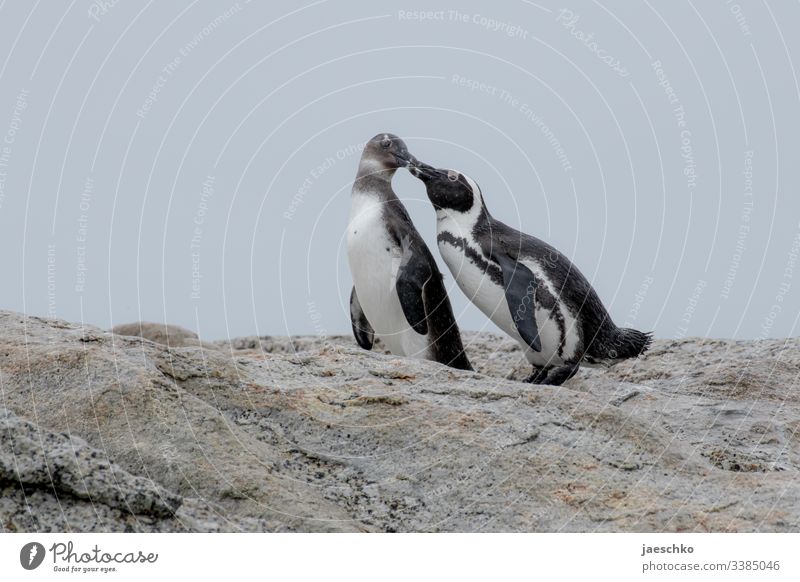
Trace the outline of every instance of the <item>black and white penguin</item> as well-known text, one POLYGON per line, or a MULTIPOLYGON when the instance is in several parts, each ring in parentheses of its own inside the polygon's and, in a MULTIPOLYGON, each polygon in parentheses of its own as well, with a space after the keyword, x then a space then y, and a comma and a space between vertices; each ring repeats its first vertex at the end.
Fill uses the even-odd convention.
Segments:
POLYGON ((616 326, 591 285, 567 257, 541 240, 516 230, 493 218, 486 207, 479 186, 472 179, 455 170, 437 169, 418 161, 408 169, 425 184, 428 196, 436 211, 439 248, 442 256, 462 290, 475 305, 504 331, 520 343, 533 370, 528 382, 559 385, 573 376, 581 365, 610 366, 624 359, 638 356, 647 350, 652 340, 651 334, 616 326))
POLYGON ((376 136, 365 145, 352 191, 350 216, 347 233, 347 254, 354 284, 350 299, 351 319, 354 336, 361 347, 370 350, 377 335, 393 354, 436 361, 455 368, 471 370, 440 272, 430 251, 414 226, 405 208, 392 189, 391 180, 397 169, 415 161, 400 138, 392 134, 384 133, 376 136))

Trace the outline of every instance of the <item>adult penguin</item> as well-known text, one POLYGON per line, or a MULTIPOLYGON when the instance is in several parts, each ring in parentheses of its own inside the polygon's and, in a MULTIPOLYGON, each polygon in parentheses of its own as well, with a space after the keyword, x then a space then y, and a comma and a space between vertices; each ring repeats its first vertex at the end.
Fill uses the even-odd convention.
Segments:
POLYGON ((590 283, 567 257, 543 241, 514 229, 490 216, 480 189, 474 180, 455 170, 441 169, 416 161, 410 168, 411 173, 425 183, 427 194, 437 213, 437 239, 441 254, 461 289, 476 306, 506 333, 518 341, 533 369, 528 382, 559 385, 573 376, 582 364, 608 367, 624 359, 636 357, 645 352, 652 341, 651 334, 616 326, 590 283))

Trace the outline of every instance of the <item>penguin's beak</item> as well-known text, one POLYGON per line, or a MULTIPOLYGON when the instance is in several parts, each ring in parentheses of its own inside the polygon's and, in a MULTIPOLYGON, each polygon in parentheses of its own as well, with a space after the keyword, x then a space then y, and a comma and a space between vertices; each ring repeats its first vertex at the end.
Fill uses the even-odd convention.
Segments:
POLYGON ((395 153, 394 156, 397 163, 399 167, 412 167, 416 165, 417 161, 415 157, 406 151, 401 153, 395 153))
POLYGON ((423 181, 427 181, 434 178, 437 174, 437 169, 416 159, 415 163, 409 167, 410 172, 417 178, 423 181))

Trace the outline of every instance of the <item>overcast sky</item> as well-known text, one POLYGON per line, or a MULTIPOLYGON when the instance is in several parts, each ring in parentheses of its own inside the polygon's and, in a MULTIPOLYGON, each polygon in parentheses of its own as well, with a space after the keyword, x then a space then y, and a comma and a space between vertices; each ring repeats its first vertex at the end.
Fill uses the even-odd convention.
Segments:
MULTIPOLYGON (((384 130, 400 134, 420 160, 465 172, 480 184, 493 216, 547 241, 566 253, 592 282, 617 323, 655 331, 658 337, 706 336, 748 338, 797 335, 800 306, 800 140, 798 133, 800 90, 794 64, 800 54, 800 39, 789 24, 800 22, 798 3, 666 2, 493 2, 287 2, 75 2, 56 6, 16 0, 3 3, 0 12, 0 224, 5 269, 0 284, 1 308, 106 326, 139 320, 164 321, 189 327, 209 339, 256 334, 349 333, 348 298, 351 282, 344 245, 350 191, 363 141, 384 130)), ((437 258, 434 215, 420 183, 401 171, 393 184, 437 258)), ((465 329, 496 329, 462 294, 440 260, 459 324, 465 329)))

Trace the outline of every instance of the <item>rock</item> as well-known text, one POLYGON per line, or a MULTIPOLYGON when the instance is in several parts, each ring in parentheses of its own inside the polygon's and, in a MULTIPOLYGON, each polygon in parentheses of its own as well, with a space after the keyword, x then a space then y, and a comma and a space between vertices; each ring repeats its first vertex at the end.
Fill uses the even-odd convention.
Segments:
POLYGON ((67 515, 75 518, 82 513, 81 518, 102 529, 117 530, 120 523, 124 523, 126 531, 135 529, 135 516, 152 524, 174 517, 183 500, 166 491, 151 480, 132 475, 109 461, 105 455, 79 438, 42 430, 6 411, 0 411, 0 513, 5 529, 13 531, 26 530, 52 530, 54 524, 63 524, 60 529, 69 529, 70 524, 67 515), (94 515, 93 506, 100 510, 94 515))
POLYGON ((150 480, 135 476, 114 466, 101 451, 91 448, 82 439, 40 430, 33 424, 18 418, 6 411, 0 411, 0 424, 5 426, 0 436, 0 483, 18 483, 25 487, 46 490, 84 500, 94 500, 113 508, 123 510, 133 514, 144 514, 159 517, 171 516, 181 504, 181 499, 166 492, 150 480))
POLYGON ((111 330, 114 334, 126 336, 134 336, 138 337, 174 348, 178 347, 197 346, 201 346, 207 349, 217 349, 214 344, 203 342, 199 339, 196 333, 176 325, 170 325, 146 322, 139 322, 137 323, 123 324, 116 326, 111 330))
POLYGON ((150 531, 796 531, 800 525, 800 408, 796 372, 800 363, 800 339, 747 342, 690 339, 656 342, 651 355, 607 370, 584 370, 562 387, 532 386, 518 381, 529 373, 513 340, 484 333, 465 333, 465 342, 478 372, 462 372, 427 362, 360 350, 349 337, 249 338, 214 343, 215 349, 178 342, 170 331, 160 343, 63 322, 0 312, 0 372, 7 415, 0 418, 4 441, 0 457, 0 523, 6 531, 150 531))

